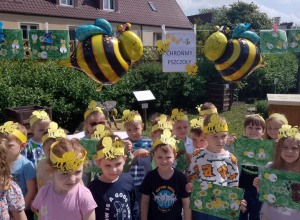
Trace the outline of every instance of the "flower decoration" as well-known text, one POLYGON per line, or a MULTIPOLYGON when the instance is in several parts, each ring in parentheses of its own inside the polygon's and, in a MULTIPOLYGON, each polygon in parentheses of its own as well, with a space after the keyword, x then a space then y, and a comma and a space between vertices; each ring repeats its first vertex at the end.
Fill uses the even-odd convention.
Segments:
POLYGON ((106 129, 106 127, 102 124, 98 124, 100 125, 97 125, 95 132, 92 134, 91 139, 99 140, 103 138, 104 137, 108 136, 110 133, 110 131, 106 129))
POLYGON ((138 121, 142 121, 141 117, 140 115, 136 115, 136 111, 125 110, 124 109, 122 118, 125 122, 126 123, 136 120, 138 121))
POLYGON ((213 192, 214 195, 220 195, 221 194, 221 190, 219 189, 214 189, 213 192))
POLYGON ((102 144, 104 148, 100 150, 97 152, 98 158, 99 159, 105 158, 106 159, 113 159, 118 157, 119 156, 123 156, 124 154, 124 148, 121 140, 118 139, 120 138, 115 138, 114 142, 111 137, 104 137, 102 141, 102 144))
POLYGON ((206 126, 204 126, 203 131, 204 129, 204 133, 215 133, 224 132, 228 132, 228 127, 226 122, 222 121, 220 121, 220 116, 216 114, 212 114, 210 117, 210 123, 206 126))
POLYGON ((298 126, 291 127, 293 126, 290 125, 282 125, 282 126, 279 130, 278 140, 279 139, 285 137, 290 137, 300 140, 300 136, 298 126))
POLYGON ((197 119, 196 117, 194 120, 193 118, 190 122, 191 127, 194 129, 203 127, 204 118, 203 120, 203 118, 199 118, 197 119))
POLYGON ((52 121, 51 123, 50 121, 49 129, 48 129, 46 134, 42 137, 42 142, 44 143, 47 139, 52 138, 54 139, 59 138, 66 138, 66 134, 64 130, 61 128, 59 128, 57 123, 52 121))
POLYGON ((93 100, 89 103, 88 108, 85 113, 84 115, 84 119, 86 119, 89 114, 93 112, 98 112, 103 113, 102 109, 101 108, 97 106, 97 102, 93 100))
POLYGON ((172 110, 172 114, 170 119, 175 123, 175 122, 184 120, 188 120, 188 118, 186 114, 181 109, 180 111, 176 108, 172 110))
POLYGON ((229 198, 232 199, 236 199, 237 198, 237 194, 235 193, 230 193, 229 198))
POLYGON ((38 120, 45 120, 50 119, 48 113, 43 110, 41 111, 34 111, 32 114, 32 116, 30 120, 30 126, 31 126, 38 120))

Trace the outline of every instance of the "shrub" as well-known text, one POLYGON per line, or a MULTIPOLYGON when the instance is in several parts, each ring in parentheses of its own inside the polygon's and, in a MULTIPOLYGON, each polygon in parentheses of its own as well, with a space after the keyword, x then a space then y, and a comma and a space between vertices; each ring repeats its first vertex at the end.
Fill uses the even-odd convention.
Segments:
POLYGON ((257 109, 257 113, 259 113, 262 117, 266 119, 267 117, 268 119, 268 101, 266 100, 259 100, 261 101, 256 101, 255 104, 257 109))

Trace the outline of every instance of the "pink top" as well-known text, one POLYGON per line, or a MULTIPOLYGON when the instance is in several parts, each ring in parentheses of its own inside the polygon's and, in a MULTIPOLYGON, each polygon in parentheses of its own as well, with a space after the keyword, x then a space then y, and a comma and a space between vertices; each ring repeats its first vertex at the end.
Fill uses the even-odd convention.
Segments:
POLYGON ((89 189, 84 186, 77 184, 71 191, 66 194, 58 194, 54 192, 54 188, 53 183, 43 186, 38 193, 32 205, 35 208, 39 210, 39 214, 42 220, 54 220, 52 219, 61 220, 82 220, 82 216, 87 213, 95 209, 97 206, 89 189))

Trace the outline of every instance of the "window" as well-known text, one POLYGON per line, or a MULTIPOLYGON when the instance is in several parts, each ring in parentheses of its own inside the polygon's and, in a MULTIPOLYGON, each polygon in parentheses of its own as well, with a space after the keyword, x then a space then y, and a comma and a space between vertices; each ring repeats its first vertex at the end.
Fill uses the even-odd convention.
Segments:
POLYGON ((103 0, 103 9, 106 10, 115 10, 115 0, 103 0))
POLYGON ((153 11, 157 11, 153 3, 152 2, 148 2, 149 4, 149 5, 153 11))
POLYGON ((160 33, 154 33, 154 37, 153 38, 154 41, 153 45, 155 46, 156 45, 156 41, 159 40, 163 39, 162 38, 162 34, 160 33))
POLYGON ((69 27, 69 39, 72 40, 76 40, 76 35, 75 35, 77 27, 69 27))
POLYGON ((23 32, 23 39, 30 39, 28 38, 29 34, 29 31, 32 30, 36 30, 38 29, 38 25, 32 24, 22 24, 20 25, 23 32))
POLYGON ((60 0, 60 5, 70 6, 74 6, 74 0, 60 0))

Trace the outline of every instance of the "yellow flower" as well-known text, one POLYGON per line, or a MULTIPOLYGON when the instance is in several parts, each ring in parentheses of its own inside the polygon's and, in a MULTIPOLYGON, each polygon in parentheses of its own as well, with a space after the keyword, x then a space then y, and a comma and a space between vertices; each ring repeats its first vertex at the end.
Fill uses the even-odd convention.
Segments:
POLYGON ((212 209, 213 207, 211 203, 207 203, 209 204, 206 204, 206 206, 208 209, 212 209))
POLYGON ((1 49, 0 54, 0 55, 5 56, 7 55, 7 50, 5 49, 1 49))
POLYGON ((227 202, 223 202, 222 206, 225 208, 228 208, 229 207, 229 203, 227 202))
POLYGON ((199 193, 200 196, 206 196, 207 194, 207 192, 203 190, 202 189, 199 193))
POLYGON ((230 193, 229 198, 232 199, 236 199, 237 198, 237 194, 235 193, 230 193))
POLYGON ((221 190, 219 189, 214 189, 213 192, 214 195, 220 195, 221 194, 221 190))

